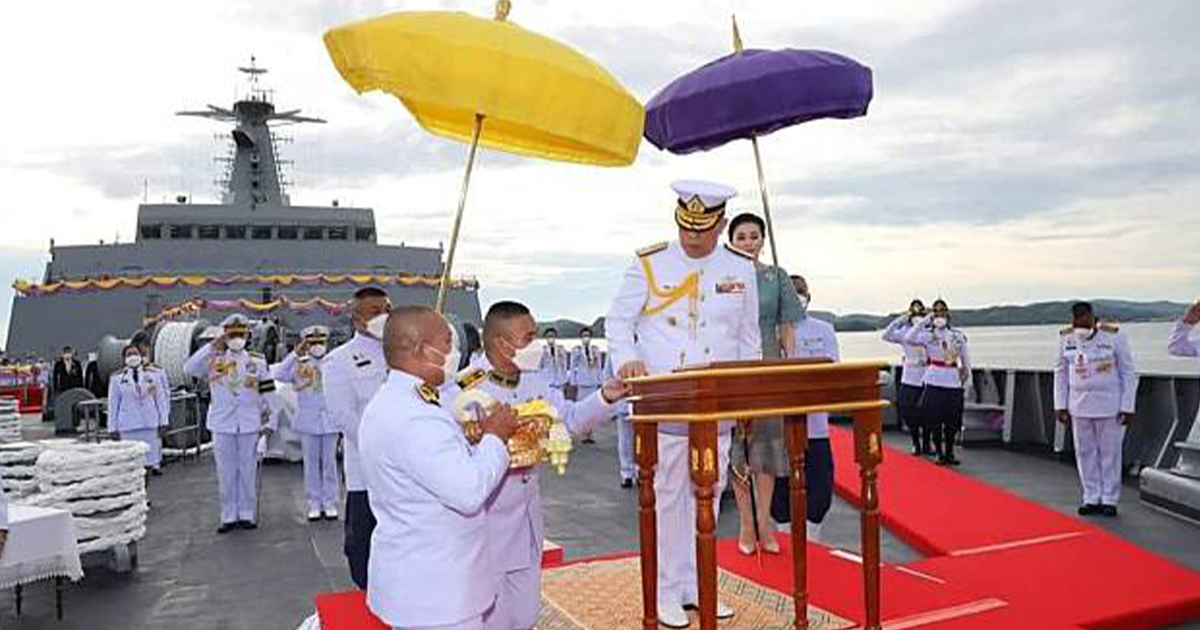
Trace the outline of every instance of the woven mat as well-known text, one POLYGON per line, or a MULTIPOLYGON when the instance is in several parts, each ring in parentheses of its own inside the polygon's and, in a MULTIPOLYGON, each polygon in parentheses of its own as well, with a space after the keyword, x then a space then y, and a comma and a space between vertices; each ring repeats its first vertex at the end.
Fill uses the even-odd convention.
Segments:
MULTIPOLYGON (((544 571, 542 589, 543 607, 538 623, 538 630, 629 630, 641 627, 642 605, 639 558, 633 557, 619 560, 584 563, 544 571)), ((791 597, 718 569, 718 588, 721 601, 737 611, 735 617, 719 622, 720 630, 791 630, 794 617, 791 597)), ((808 610, 809 627, 813 630, 837 630, 851 627, 856 624, 811 606, 808 610)), ((689 611, 693 628, 700 627, 696 611, 689 611)))

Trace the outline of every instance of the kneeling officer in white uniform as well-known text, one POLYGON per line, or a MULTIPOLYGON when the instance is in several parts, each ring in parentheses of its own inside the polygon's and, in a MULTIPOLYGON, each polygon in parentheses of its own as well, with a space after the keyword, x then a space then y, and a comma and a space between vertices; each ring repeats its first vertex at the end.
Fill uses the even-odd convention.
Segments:
POLYGON ((426 307, 408 306, 395 309, 387 319, 383 347, 390 371, 384 384, 365 409, 358 435, 363 477, 377 523, 371 538, 367 598, 370 609, 387 624, 399 629, 483 630, 496 600, 498 574, 492 567, 484 503, 504 478, 509 462, 505 442, 517 429, 517 419, 511 408, 499 406, 480 422, 484 435, 475 447, 470 446, 459 423, 439 405, 438 386, 456 374, 460 354, 452 348, 450 328, 442 317, 426 307))
POLYGON ((221 524, 216 532, 225 533, 235 528, 256 529, 256 447, 259 436, 272 431, 270 412, 264 395, 274 390, 274 383, 263 355, 246 351, 249 335, 249 321, 244 315, 234 314, 222 321, 223 334, 201 348, 185 362, 184 370, 189 376, 207 381, 211 397, 205 426, 213 435, 213 447, 218 475, 221 524))
POLYGON ((1077 512, 1081 515, 1099 514, 1116 517, 1121 485, 1124 427, 1134 415, 1138 378, 1127 340, 1114 324, 1097 324, 1090 303, 1078 302, 1072 306, 1073 325, 1060 333, 1060 351, 1055 373, 1054 402, 1059 422, 1071 424, 1078 470, 1083 488, 1083 501, 1077 512))
MULTIPOLYGON (((578 402, 566 401, 561 390, 553 386, 547 373, 538 370, 543 349, 536 341, 537 325, 528 308, 518 302, 502 301, 491 306, 485 318, 483 333, 484 355, 463 371, 455 383, 443 390, 444 405, 451 409, 461 391, 481 390, 500 403, 518 405, 540 399, 555 407, 569 432, 576 437, 588 435, 599 424, 613 417, 613 403, 625 395, 629 387, 614 379, 578 402)), ((544 538, 543 517, 537 466, 509 470, 498 489, 487 503, 487 528, 494 566, 501 576, 495 614, 488 627, 498 630, 525 630, 534 626, 541 608, 541 558, 544 538)))

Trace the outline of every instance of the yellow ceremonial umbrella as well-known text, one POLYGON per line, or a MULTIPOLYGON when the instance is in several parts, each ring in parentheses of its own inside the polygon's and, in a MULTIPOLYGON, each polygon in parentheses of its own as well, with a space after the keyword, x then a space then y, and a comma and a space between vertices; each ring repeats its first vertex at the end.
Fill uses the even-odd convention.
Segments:
POLYGON ((510 0, 498 0, 494 19, 485 19, 458 12, 401 12, 339 26, 324 34, 325 45, 341 76, 359 93, 381 90, 396 96, 428 132, 471 143, 447 256, 439 290, 436 309, 443 310, 476 149, 479 145, 511 153, 553 160, 608 166, 626 166, 635 159, 644 124, 644 108, 612 75, 582 54, 554 40, 507 21, 510 0))

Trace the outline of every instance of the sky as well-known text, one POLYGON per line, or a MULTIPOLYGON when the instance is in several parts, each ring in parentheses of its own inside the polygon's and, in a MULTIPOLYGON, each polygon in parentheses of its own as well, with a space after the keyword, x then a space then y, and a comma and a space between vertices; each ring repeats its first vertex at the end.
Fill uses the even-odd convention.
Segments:
MULTIPOLYGON (((846 54, 873 69, 875 95, 867 117, 813 122, 777 132, 760 140, 783 267, 808 277, 817 309, 843 313, 900 311, 913 296, 943 297, 959 308, 1077 297, 1195 300, 1200 290, 1200 48, 1193 27, 1200 22, 1200 4, 1190 0, 844 0, 837 2, 742 0, 516 0, 509 20, 569 44, 604 66, 643 103, 674 78, 731 51, 730 15, 735 13, 748 48, 818 48, 846 54)), ((320 38, 329 27, 394 11, 444 9, 491 15, 491 1, 258 0, 46 2, 7 6, 8 30, 0 42, 6 87, 0 119, 0 339, 6 329, 13 279, 41 277, 50 239, 61 245, 132 239, 137 203, 188 194, 197 202, 216 200, 214 157, 224 152, 220 123, 172 115, 210 103, 228 107, 244 85, 235 69, 255 54, 280 108, 299 108, 330 123, 288 128, 294 204, 374 207, 382 242, 436 245, 447 240, 468 148, 422 131, 395 98, 379 93, 358 95, 336 74, 320 38)), ((525 300, 541 319, 567 317, 589 321, 604 313, 636 248, 674 237, 672 180, 709 178, 739 189, 730 210, 761 212, 751 146, 738 141, 706 153, 674 156, 643 143, 632 167, 606 168, 546 162, 482 151, 474 172, 455 273, 480 278, 483 304, 499 299, 525 300)))

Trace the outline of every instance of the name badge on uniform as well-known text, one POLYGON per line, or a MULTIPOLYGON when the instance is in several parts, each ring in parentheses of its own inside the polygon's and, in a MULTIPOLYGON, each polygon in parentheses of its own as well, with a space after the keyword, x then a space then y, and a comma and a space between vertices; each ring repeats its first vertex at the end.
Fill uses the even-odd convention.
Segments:
POLYGON ((715 287, 716 294, 739 294, 747 292, 745 283, 736 277, 728 276, 718 281, 715 287))

